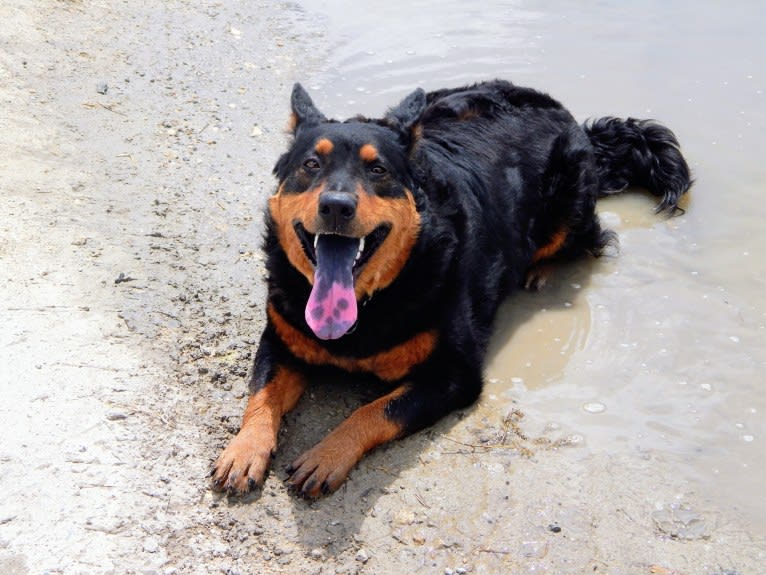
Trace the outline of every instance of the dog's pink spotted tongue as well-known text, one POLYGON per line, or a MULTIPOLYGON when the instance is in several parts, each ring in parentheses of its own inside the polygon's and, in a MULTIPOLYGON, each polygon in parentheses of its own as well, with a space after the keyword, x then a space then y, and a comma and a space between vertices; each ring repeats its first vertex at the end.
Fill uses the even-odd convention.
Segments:
POLYGON ((313 287, 305 311, 306 321, 316 336, 322 339, 336 339, 346 334, 357 320, 357 305, 353 281, 353 265, 361 240, 336 235, 322 234, 317 238, 316 249, 316 264, 313 287))

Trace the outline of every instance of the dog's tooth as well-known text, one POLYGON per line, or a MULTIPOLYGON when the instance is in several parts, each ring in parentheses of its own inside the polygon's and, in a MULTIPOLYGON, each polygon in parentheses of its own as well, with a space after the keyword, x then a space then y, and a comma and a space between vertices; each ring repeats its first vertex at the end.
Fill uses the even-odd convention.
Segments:
POLYGON ((363 236, 360 240, 360 241, 358 252, 360 256, 364 250, 365 244, 365 239, 363 236))
POLYGON ((314 249, 316 249, 318 241, 319 234, 317 233, 315 236, 313 246, 314 244, 314 249))

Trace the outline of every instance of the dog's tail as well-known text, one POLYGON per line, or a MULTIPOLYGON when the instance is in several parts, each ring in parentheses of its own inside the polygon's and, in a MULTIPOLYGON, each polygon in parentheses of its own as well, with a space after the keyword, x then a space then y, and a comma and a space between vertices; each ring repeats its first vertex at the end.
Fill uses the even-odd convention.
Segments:
POLYGON ((657 207, 657 213, 667 209, 672 215, 683 210, 677 206, 679 200, 692 184, 689 167, 681 153, 679 144, 673 132, 665 126, 650 120, 624 119, 612 117, 604 117, 584 124, 583 128, 589 138, 594 149, 599 179, 601 196, 619 193, 632 186, 642 187, 661 199, 657 207))

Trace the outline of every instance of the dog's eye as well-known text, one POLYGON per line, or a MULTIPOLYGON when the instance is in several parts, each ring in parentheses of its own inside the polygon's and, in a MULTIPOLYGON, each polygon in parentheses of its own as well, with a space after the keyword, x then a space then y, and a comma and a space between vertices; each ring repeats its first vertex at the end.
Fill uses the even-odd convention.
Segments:
POLYGON ((320 165, 318 161, 314 158, 310 158, 303 161, 303 166, 306 170, 311 171, 316 171, 320 169, 320 165))
POLYGON ((387 173, 387 169, 382 165, 378 164, 375 164, 369 168, 370 172, 375 175, 382 175, 387 173))

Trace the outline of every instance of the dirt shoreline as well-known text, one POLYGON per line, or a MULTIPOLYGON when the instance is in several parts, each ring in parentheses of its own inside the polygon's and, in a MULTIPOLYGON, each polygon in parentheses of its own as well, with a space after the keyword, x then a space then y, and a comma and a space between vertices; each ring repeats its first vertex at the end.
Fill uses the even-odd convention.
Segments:
POLYGON ((279 452, 263 492, 235 501, 211 493, 206 478, 210 463, 237 428, 246 394, 246 375, 263 320, 263 269, 260 257, 261 207, 272 188, 271 167, 283 145, 289 87, 305 67, 321 60, 321 34, 297 5, 266 2, 239 6, 141 2, 93 4, 71 0, 45 4, 18 0, 0 6, 0 126, 0 185, 1 373, 0 573, 467 573, 756 574, 766 562, 764 535, 750 532, 737 514, 695 494, 659 452, 617 457, 594 453, 551 428, 529 437, 513 397, 485 395, 477 407, 448 418, 435 428, 380 450, 363 461, 337 495, 311 504, 290 496, 282 483, 284 465, 323 436, 371 391, 361 382, 349 387, 320 383, 287 419, 279 452))

